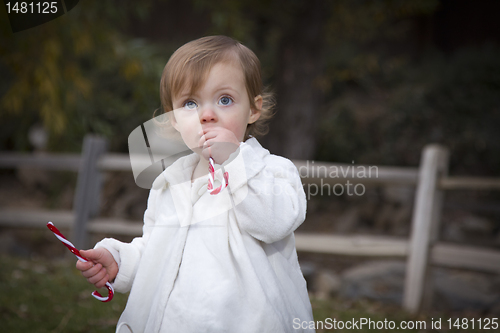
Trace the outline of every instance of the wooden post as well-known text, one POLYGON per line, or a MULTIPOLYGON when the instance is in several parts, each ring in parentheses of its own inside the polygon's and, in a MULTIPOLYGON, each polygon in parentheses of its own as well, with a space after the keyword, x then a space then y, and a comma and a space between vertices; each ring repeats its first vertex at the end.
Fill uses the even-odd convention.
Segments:
POLYGON ((428 271, 429 256, 432 245, 437 241, 439 228, 442 203, 442 191, 438 189, 439 179, 447 175, 448 159, 448 150, 444 147, 437 145, 429 145, 424 148, 421 161, 412 220, 412 229, 410 239, 410 249, 407 264, 403 305, 406 310, 413 314, 418 313, 421 309, 426 289, 428 271))
POLYGON ((100 190, 102 182, 102 175, 97 166, 98 159, 106 150, 107 146, 107 142, 104 138, 94 135, 86 135, 83 143, 81 164, 78 175, 74 204, 75 223, 72 230, 72 240, 77 248, 82 249, 88 248, 88 236, 87 223, 90 218, 98 214, 100 205, 100 190))

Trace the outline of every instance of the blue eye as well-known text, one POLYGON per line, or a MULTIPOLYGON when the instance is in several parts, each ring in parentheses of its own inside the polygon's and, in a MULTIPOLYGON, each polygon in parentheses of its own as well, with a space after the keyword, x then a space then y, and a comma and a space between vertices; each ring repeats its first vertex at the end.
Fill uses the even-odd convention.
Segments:
POLYGON ((227 96, 224 96, 219 99, 219 104, 225 106, 231 105, 233 102, 232 98, 231 98, 227 96))
POLYGON ((198 106, 194 101, 190 100, 186 102, 185 102, 183 106, 185 108, 189 110, 192 110, 197 108, 198 106))

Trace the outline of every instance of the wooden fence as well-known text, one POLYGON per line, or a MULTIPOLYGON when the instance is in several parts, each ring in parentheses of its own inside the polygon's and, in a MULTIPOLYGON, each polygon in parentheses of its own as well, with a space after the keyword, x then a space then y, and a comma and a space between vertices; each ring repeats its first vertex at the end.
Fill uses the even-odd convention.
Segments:
MULTIPOLYGON (((353 181, 357 184, 367 184, 384 185, 393 184, 412 185, 416 187, 416 191, 410 239, 374 236, 342 236, 306 233, 295 233, 297 251, 303 251, 341 255, 376 257, 398 257, 407 258, 407 266, 403 305, 405 309, 412 313, 418 313, 421 309, 426 288, 428 271, 431 264, 449 267, 470 269, 500 274, 500 251, 492 249, 452 244, 440 242, 438 235, 444 190, 500 190, 500 178, 452 177, 447 175, 448 159, 448 150, 435 144, 424 147, 419 168, 377 167, 377 175, 358 178, 349 173, 333 175, 327 171, 335 168, 360 167, 355 165, 324 163, 316 163, 312 165, 303 161, 294 161, 305 184, 337 184, 345 180, 353 181)), ((45 227, 46 222, 50 220, 60 227, 67 227, 72 229, 71 239, 78 248, 88 248, 88 233, 103 233, 134 236, 142 234, 142 222, 133 222, 110 218, 98 218, 103 172, 116 171, 131 171, 130 159, 127 154, 111 154, 106 151, 106 140, 89 134, 84 140, 82 154, 46 154, 40 155, 12 153, 0 153, 0 168, 34 167, 53 170, 69 170, 78 172, 78 176, 73 211, 31 211, 0 208, 0 225, 18 227, 45 227)))

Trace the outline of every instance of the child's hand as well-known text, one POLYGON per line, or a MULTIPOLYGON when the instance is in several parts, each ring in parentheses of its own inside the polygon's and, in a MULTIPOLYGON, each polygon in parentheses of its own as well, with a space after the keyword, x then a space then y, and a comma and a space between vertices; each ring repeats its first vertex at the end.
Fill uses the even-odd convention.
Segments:
POLYGON ((99 249, 81 250, 80 252, 82 256, 90 260, 87 262, 77 261, 76 268, 81 271, 83 276, 86 278, 89 283, 94 284, 98 289, 104 286, 106 282, 110 282, 114 280, 118 272, 118 265, 109 251, 103 248, 97 248, 99 249))
POLYGON ((226 161, 233 152, 236 151, 240 143, 233 132, 223 127, 204 128, 200 133, 201 137, 199 142, 199 146, 202 147, 202 156, 208 160, 211 156, 217 164, 221 164, 226 161))

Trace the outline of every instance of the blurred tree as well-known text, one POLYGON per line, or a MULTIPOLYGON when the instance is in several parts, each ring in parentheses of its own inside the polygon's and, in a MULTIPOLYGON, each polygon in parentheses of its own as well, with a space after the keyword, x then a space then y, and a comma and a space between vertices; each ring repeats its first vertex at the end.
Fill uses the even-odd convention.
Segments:
POLYGON ((0 149, 28 149, 26 134, 33 123, 40 122, 50 134, 49 147, 53 150, 80 150, 82 136, 89 132, 102 134, 111 139, 112 149, 123 149, 128 135, 132 129, 150 117, 159 105, 158 90, 159 77, 169 54, 160 55, 159 49, 141 40, 132 40, 122 35, 119 30, 130 15, 143 16, 152 1, 128 3, 113 1, 83 1, 70 12, 55 20, 34 28, 14 34, 10 31, 6 14, 2 7, 0 50, 0 70, 6 80, 2 81, 0 105, 1 110, 0 119, 5 130, 0 135, 0 149))
POLYGON ((89 1, 81 3, 68 14, 48 24, 13 35, 4 19, 0 24, 2 28, 0 74, 5 79, 0 82, 0 119, 5 130, 0 133, 0 149, 27 149, 26 131, 34 122, 41 122, 50 130, 52 147, 62 150, 79 149, 82 136, 87 132, 102 133, 113 139, 117 150, 126 150, 126 137, 131 130, 150 117, 159 104, 158 84, 162 69, 172 51, 186 42, 203 35, 224 34, 236 38, 255 51, 262 63, 264 83, 276 92, 278 111, 271 124, 271 132, 261 141, 274 153, 298 159, 315 159, 344 162, 416 165, 424 144, 435 141, 450 145, 453 156, 467 156, 464 168, 473 168, 479 157, 491 165, 482 170, 493 170, 495 133, 497 84, 493 77, 499 57, 493 46, 489 51, 465 52, 460 57, 435 55, 424 56, 432 46, 432 24, 436 18, 435 13, 450 5, 450 1, 344 0, 333 1, 269 0, 191 0, 180 3, 172 0, 133 3, 89 1), (162 48, 152 45, 151 40, 163 44, 162 48))
POLYGON ((209 33, 230 35, 242 41, 256 52, 262 62, 266 83, 272 82, 277 98, 277 113, 270 126, 270 132, 262 141, 274 153, 297 159, 309 159, 315 157, 318 140, 317 126, 321 119, 324 102, 336 97, 344 89, 344 85, 354 82, 361 85, 379 70, 379 62, 386 57, 385 50, 375 46, 380 40, 399 41, 407 36, 411 26, 410 19, 420 15, 430 15, 437 9, 438 0, 425 0, 416 2, 384 0, 375 1, 363 0, 342 0, 333 2, 321 1, 247 0, 218 2, 194 0, 197 5, 207 11, 212 23, 209 33))
MULTIPOLYGON (((403 84, 393 88, 387 109, 389 121, 384 124, 383 133, 387 140, 381 147, 392 152, 397 156, 405 157, 404 149, 417 149, 430 142, 441 143, 450 148, 452 171, 458 173, 498 175, 500 163, 500 136, 498 132, 500 125, 500 47, 487 44, 480 48, 462 48, 448 58, 438 55, 430 55, 426 61, 413 72, 408 70, 403 84)), ((407 163, 410 161, 400 160, 399 163, 407 163)))
MULTIPOLYGON (((22 110, 24 122, 18 122, 12 127, 16 148, 26 147, 26 140, 20 137, 28 125, 39 119, 50 132, 53 144, 64 134, 71 134, 76 144, 86 131, 101 133, 121 140, 131 129, 126 123, 137 125, 141 121, 135 117, 149 115, 158 103, 156 87, 166 56, 156 62, 154 49, 146 43, 128 40, 117 31, 124 30, 131 16, 138 12, 140 18, 150 14, 152 1, 125 5, 114 1, 104 3, 88 1, 79 5, 68 14, 43 26, 13 35, 3 25, 2 62, 11 74, 10 86, 0 103, 12 122, 22 110), (120 129, 125 132, 116 137, 120 129)), ((317 140, 316 124, 321 116, 322 101, 329 96, 333 86, 339 82, 361 81, 378 68, 378 50, 367 53, 363 46, 386 35, 402 37, 404 33, 394 31, 393 20, 433 11, 436 1, 428 0, 417 2, 389 1, 338 1, 334 3, 319 1, 312 2, 275 0, 208 1, 192 0, 192 7, 198 16, 208 17, 209 26, 202 34, 226 34, 242 41, 256 51, 262 61, 266 84, 272 82, 277 94, 278 113, 271 124, 271 130, 265 142, 273 152, 294 158, 310 158, 314 157, 317 140)), ((183 14, 189 22, 193 16, 193 11, 183 14)), ((179 7, 166 1, 172 10, 179 7)), ((58 149, 69 149, 60 145, 58 149)))
POLYGON ((437 52, 428 53, 419 64, 411 63, 394 64, 382 61, 379 75, 371 77, 374 81, 371 85, 367 84, 362 88, 348 88, 327 107, 320 129, 319 159, 348 162, 354 159, 360 163, 403 165, 418 165, 422 148, 429 143, 440 143, 451 149, 451 172, 481 175, 487 174, 498 175, 500 144, 498 129, 500 125, 500 47, 488 43, 481 48, 463 48, 449 57, 437 52))
POLYGON ((276 79, 277 105, 277 113, 270 127, 270 133, 267 145, 272 152, 294 159, 310 159, 314 157, 317 142, 316 137, 318 121, 323 100, 323 92, 320 85, 320 79, 325 67, 325 54, 326 50, 324 41, 325 35, 324 27, 328 17, 329 3, 321 0, 312 0, 314 1, 303 2, 296 6, 292 15, 293 21, 288 24, 283 32, 277 54, 276 79))

